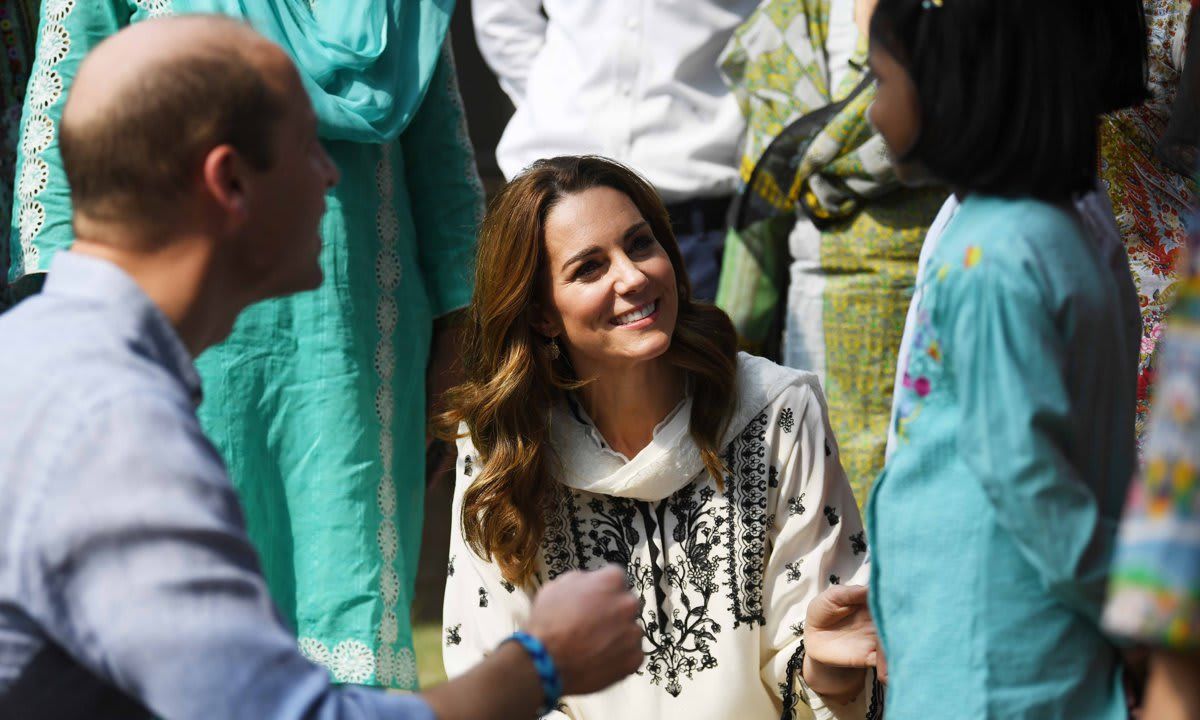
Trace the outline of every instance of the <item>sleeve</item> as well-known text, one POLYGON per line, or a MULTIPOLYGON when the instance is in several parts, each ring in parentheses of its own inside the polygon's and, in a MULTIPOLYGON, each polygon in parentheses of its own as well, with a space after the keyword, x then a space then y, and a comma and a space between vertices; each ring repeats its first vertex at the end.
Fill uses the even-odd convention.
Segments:
MULTIPOLYGON (((456 486, 453 501, 447 577, 443 609, 443 662, 447 676, 453 678, 464 673, 487 656, 499 644, 524 625, 529 616, 533 598, 527 590, 504 579, 497 565, 480 557, 467 544, 462 533, 462 507, 465 490, 470 486, 478 469, 477 454, 468 438, 459 439, 456 469, 456 486)), ((560 709, 545 716, 544 720, 565 720, 570 717, 569 711, 560 705, 560 709)))
POLYGON ((945 282, 950 293, 946 323, 950 336, 943 352, 963 412, 957 440, 960 455, 979 482, 1002 527, 1037 574, 1043 587, 1061 602, 1098 624, 1116 524, 1100 515, 1097 500, 1063 451, 1071 442, 1071 402, 1065 380, 1068 365, 1067 348, 1033 273, 1019 264, 981 255, 979 248, 969 248, 972 266, 952 271, 945 282))
POLYGON ((869 575, 865 534, 854 496, 844 473, 823 396, 814 382, 792 387, 773 404, 767 432, 777 463, 777 495, 773 499, 773 523, 768 533, 771 547, 765 574, 766 621, 762 628, 764 655, 761 671, 763 683, 777 695, 785 718, 791 718, 800 703, 810 706, 817 720, 873 718, 881 708, 880 691, 870 672, 867 687, 851 704, 841 705, 826 701, 806 686, 801 671, 804 654, 804 624, 809 603, 830 584, 867 584, 869 575))
POLYGON ((1111 633, 1157 647, 1193 653, 1200 649, 1200 491, 1200 373, 1200 283, 1194 280, 1182 284, 1181 297, 1160 341, 1154 403, 1150 412, 1141 475, 1131 488, 1121 527, 1103 624, 1111 633))
POLYGON ((57 133, 66 96, 83 58, 95 45, 129 24, 130 13, 128 0, 48 0, 42 3, 38 39, 22 117, 16 168, 16 188, 9 242, 11 256, 10 279, 15 281, 23 276, 46 271, 55 253, 71 244, 73 236, 69 190, 59 150, 57 133))
POLYGON ((466 306, 471 296, 477 231, 483 217, 484 195, 467 129, 466 119, 458 86, 450 41, 448 36, 428 91, 413 121, 402 137, 404 165, 417 237, 418 260, 435 317, 466 306))
POLYGON ((110 401, 90 410, 57 462, 50 488, 41 501, 31 501, 22 543, 20 576, 35 623, 81 665, 137 701, 154 715, 179 720, 208 720, 392 718, 433 720, 432 712, 419 697, 399 698, 362 690, 333 688, 327 672, 305 660, 275 611, 243 524, 237 499, 220 460, 188 410, 164 398, 146 396, 110 401))
POLYGON ((527 79, 534 63, 544 44, 548 22, 542 11, 541 0, 472 0, 472 12, 477 44, 485 60, 499 79, 502 88, 518 108, 525 98, 527 79))

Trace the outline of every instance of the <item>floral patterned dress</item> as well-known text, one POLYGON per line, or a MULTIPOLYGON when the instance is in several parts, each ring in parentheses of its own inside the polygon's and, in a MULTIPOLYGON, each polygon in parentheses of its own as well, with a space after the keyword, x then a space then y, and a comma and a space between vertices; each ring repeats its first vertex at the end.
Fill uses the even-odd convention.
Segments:
POLYGON ((1104 624, 1114 633, 1153 646, 1192 652, 1200 651, 1200 266, 1194 265, 1190 279, 1178 284, 1177 302, 1164 326, 1157 365, 1159 373, 1145 442, 1142 475, 1131 490, 1122 526, 1104 624))
POLYGON ((686 400, 657 427, 653 442, 630 460, 610 449, 579 407, 557 408, 550 423, 553 447, 563 463, 556 501, 548 511, 537 575, 530 587, 518 587, 503 578, 497 566, 473 553, 461 536, 462 497, 484 463, 468 439, 461 439, 444 615, 446 671, 453 677, 466 671, 526 621, 536 586, 568 571, 614 563, 623 566, 643 605, 640 617, 646 660, 639 672, 603 692, 566 699, 550 717, 560 720, 610 720, 614 718, 714 720, 768 720, 817 717, 847 720, 879 717, 882 689, 872 681, 849 706, 829 704, 806 687, 800 673, 804 651, 804 621, 809 601, 830 584, 866 581, 866 545, 860 519, 815 376, 741 354, 738 373, 738 402, 722 456, 729 471, 720 485, 704 469, 689 431, 691 400, 686 400))
POLYGON ((1155 158, 1155 147, 1166 130, 1182 71, 1191 0, 1144 0, 1149 33, 1149 99, 1144 105, 1103 116, 1100 129, 1101 179, 1108 192, 1127 249, 1143 315, 1143 333, 1140 345, 1137 422, 1138 437, 1142 437, 1154 375, 1152 361, 1165 313, 1170 306, 1179 276, 1179 255, 1186 242, 1185 218, 1197 202, 1197 186, 1193 179, 1171 171, 1155 158))

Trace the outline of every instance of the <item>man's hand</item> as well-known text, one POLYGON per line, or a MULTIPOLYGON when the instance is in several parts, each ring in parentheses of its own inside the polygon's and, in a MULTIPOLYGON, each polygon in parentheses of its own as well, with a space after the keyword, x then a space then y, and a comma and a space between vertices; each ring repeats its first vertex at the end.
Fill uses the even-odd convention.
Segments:
POLYGON ((852 700, 862 691, 866 667, 876 667, 880 681, 886 681, 886 665, 874 625, 867 606, 867 590, 866 586, 832 585, 810 602, 805 625, 805 658, 803 672, 806 684, 819 694, 843 703, 852 700))
POLYGON ((542 642, 557 666, 565 695, 589 694, 605 688, 637 670, 644 658, 641 629, 636 621, 639 609, 637 600, 625 587, 625 572, 615 565, 591 572, 571 571, 543 587, 535 597, 526 631, 542 642))
MULTIPOLYGON (((641 645, 642 633, 636 621, 638 602, 625 587, 623 570, 612 566, 592 572, 570 572, 544 586, 536 596, 525 631, 543 643, 558 669, 564 695, 579 695, 600 691, 638 669, 644 657, 641 645)), ((468 673, 422 693, 438 720, 510 720, 536 717, 535 711, 544 700, 543 691, 535 669, 526 651, 515 642, 504 642, 468 673)))

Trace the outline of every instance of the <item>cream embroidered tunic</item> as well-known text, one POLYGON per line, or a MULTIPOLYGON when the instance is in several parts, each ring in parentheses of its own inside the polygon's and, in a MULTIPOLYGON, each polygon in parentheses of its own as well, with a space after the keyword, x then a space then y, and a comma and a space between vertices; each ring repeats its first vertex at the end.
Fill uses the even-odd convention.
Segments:
POLYGON ((866 541, 854 498, 842 469, 816 376, 743 354, 738 358, 738 404, 722 445, 726 470, 722 488, 706 472, 688 429, 692 400, 687 399, 657 427, 651 444, 629 461, 610 449, 577 406, 569 404, 552 411, 551 438, 561 461, 557 498, 548 516, 534 587, 520 588, 504 580, 497 566, 478 557, 462 540, 461 497, 483 463, 468 438, 461 439, 444 616, 444 659, 448 675, 460 675, 526 621, 535 587, 573 569, 616 563, 625 567, 633 590, 641 597, 646 660, 637 674, 598 694, 564 698, 552 719, 601 720, 620 718, 687 718, 691 720, 876 717, 883 701, 873 681, 850 706, 830 706, 805 686, 800 676, 807 603, 831 583, 864 583, 867 578, 866 541))

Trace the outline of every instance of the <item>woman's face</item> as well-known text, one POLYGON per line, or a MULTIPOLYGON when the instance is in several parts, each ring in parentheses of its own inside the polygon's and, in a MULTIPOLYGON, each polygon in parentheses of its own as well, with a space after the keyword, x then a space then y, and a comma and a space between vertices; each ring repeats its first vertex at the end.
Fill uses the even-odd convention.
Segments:
POLYGON ((870 67, 876 78, 876 96, 868 111, 868 118, 873 127, 880 133, 888 147, 899 179, 907 184, 917 184, 926 177, 924 171, 912 163, 899 160, 907 155, 915 145, 920 131, 920 108, 917 90, 906 69, 880 44, 872 41, 869 58, 870 67))
POLYGON ((631 199, 620 191, 605 187, 596 187, 562 198, 546 217, 544 232, 546 256, 546 302, 538 309, 538 331, 559 341, 581 380, 623 367, 660 358, 669 348, 679 310, 675 271, 667 254, 652 233, 651 228, 631 199))

